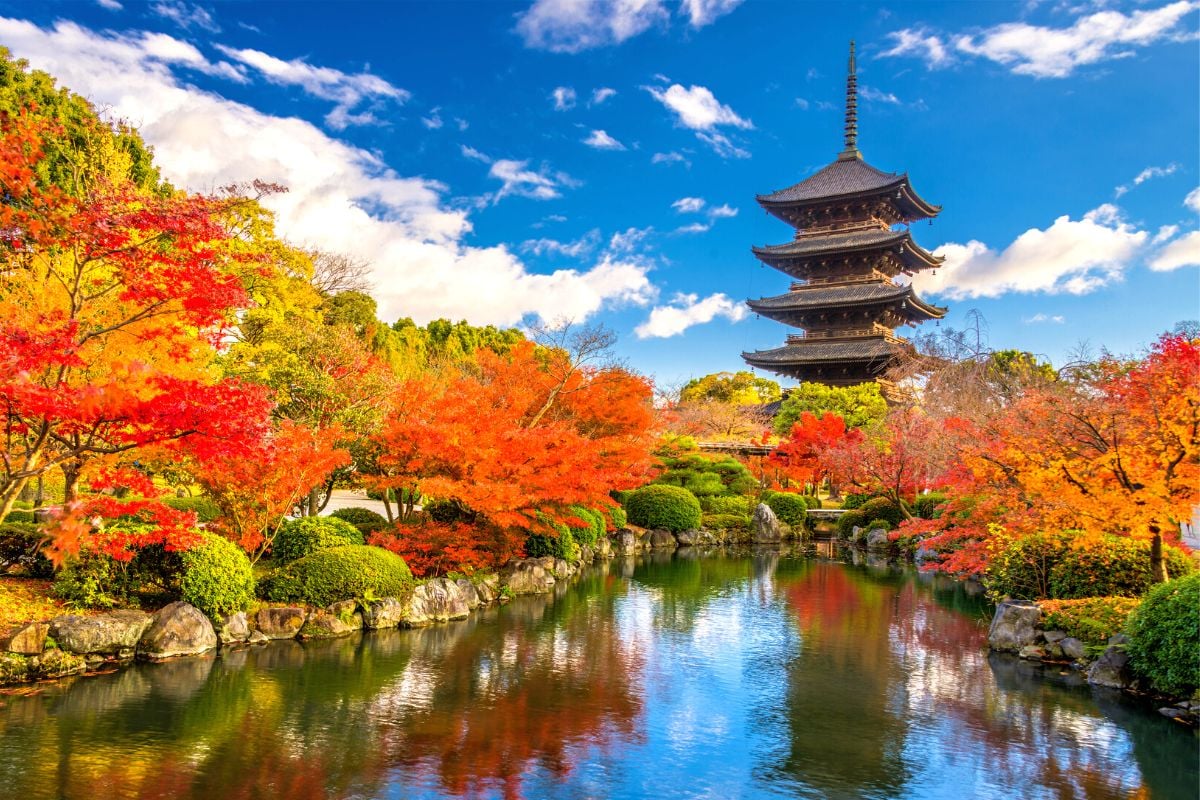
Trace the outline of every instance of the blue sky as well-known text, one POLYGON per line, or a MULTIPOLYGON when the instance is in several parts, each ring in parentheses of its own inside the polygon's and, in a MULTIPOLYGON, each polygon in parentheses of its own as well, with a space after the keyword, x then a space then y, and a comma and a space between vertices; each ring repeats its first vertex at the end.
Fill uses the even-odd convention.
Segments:
POLYGON ((744 312, 744 299, 785 292, 789 279, 755 262, 749 246, 784 242, 793 231, 758 208, 753 196, 791 185, 832 160, 840 149, 847 41, 859 42, 860 150, 879 169, 908 172, 918 193, 945 209, 932 225, 913 226, 916 241, 947 256, 946 266, 919 284, 929 299, 952 308, 944 325, 961 326, 972 309, 985 316, 991 347, 1027 349, 1062 364, 1082 341, 1119 352, 1135 350, 1181 320, 1200 318, 1200 84, 1200 2, 797 3, 725 0, 528 0, 524 2, 362 3, 0 2, 0 42, 114 115, 139 125, 168 177, 193 191, 256 178, 285 183, 290 192, 271 200, 285 237, 371 261, 383 318, 440 316, 509 325, 562 316, 607 324, 620 335, 619 352, 634 366, 668 384, 713 371, 743 368, 740 351, 779 346, 788 330, 744 312))

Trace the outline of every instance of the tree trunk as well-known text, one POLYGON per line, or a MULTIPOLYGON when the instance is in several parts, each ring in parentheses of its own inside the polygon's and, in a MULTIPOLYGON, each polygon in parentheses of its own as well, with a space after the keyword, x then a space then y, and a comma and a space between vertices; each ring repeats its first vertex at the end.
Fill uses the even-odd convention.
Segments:
POLYGON ((63 504, 66 506, 72 503, 77 499, 78 483, 82 467, 78 461, 69 461, 63 463, 61 467, 64 475, 64 491, 63 504))
POLYGON ((319 489, 315 487, 309 491, 305 505, 305 516, 317 516, 319 512, 319 489))
POLYGON ((390 499, 388 499, 389 491, 385 489, 383 493, 382 499, 385 509, 387 519, 390 524, 396 521, 393 515, 390 499))
POLYGON ((1155 583, 1163 583, 1169 579, 1163 548, 1163 540, 1160 530, 1155 526, 1151 526, 1152 537, 1151 544, 1151 580, 1155 583))
POLYGON ((37 482, 34 502, 35 508, 41 508, 43 505, 45 500, 44 481, 44 477, 40 474, 37 478, 37 482))

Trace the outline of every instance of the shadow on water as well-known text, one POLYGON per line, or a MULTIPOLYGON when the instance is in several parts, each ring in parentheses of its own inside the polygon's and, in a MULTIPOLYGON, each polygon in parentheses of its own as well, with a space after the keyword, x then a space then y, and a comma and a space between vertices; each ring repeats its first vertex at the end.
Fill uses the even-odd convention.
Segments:
POLYGON ((0 697, 0 798, 401 798, 880 797, 1195 797, 1196 736, 1118 694, 1095 692, 1074 676, 985 653, 987 603, 958 583, 873 561, 854 564, 763 550, 734 554, 690 550, 610 562, 548 597, 522 598, 459 623, 415 631, 384 631, 324 642, 286 642, 37 687, 31 695, 0 697))

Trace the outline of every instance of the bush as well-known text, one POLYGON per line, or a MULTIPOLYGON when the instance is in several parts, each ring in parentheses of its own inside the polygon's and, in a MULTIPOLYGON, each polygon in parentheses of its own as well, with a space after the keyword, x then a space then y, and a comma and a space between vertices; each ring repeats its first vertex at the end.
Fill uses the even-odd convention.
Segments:
POLYGON ((740 514, 729 514, 716 513, 712 514, 703 514, 702 519, 702 527, 709 530, 748 530, 752 521, 750 515, 740 514))
MULTIPOLYGON (((1039 533, 1007 541, 989 560, 985 581, 990 593, 997 598, 1007 596, 1017 599, 1035 600, 1044 598, 1065 599, 1104 596, 1138 597, 1151 587, 1150 541, 1110 535, 1091 535, 1071 531, 1054 534, 1039 533)), ((1177 548, 1165 545, 1164 552, 1170 576, 1182 576, 1194 572, 1195 566, 1189 557, 1177 548)))
POLYGON ((936 519, 940 517, 941 513, 940 506, 948 500, 948 496, 940 492, 931 492, 919 496, 914 503, 913 508, 915 514, 919 517, 925 519, 936 519))
POLYGON ((665 529, 675 533, 697 528, 701 519, 701 509, 697 498, 685 489, 674 486, 653 484, 632 492, 627 501, 628 519, 634 524, 653 529, 665 529))
POLYGON ((632 492, 629 490, 612 490, 609 494, 611 498, 623 507, 625 506, 628 497, 632 492))
POLYGON ((723 515, 750 515, 750 498, 738 495, 727 496, 705 497, 699 499, 702 511, 706 514, 723 515))
POLYGON ((382 548, 362 545, 347 545, 318 551, 284 565, 262 583, 263 594, 267 600, 283 602, 303 602, 318 606, 327 606, 338 601, 361 598, 368 595, 375 597, 404 596, 412 586, 412 576, 403 558, 382 548))
POLYGON ((317 551, 349 545, 364 545, 364 534, 353 525, 344 520, 331 517, 304 517, 287 521, 278 529, 272 544, 272 556, 279 561, 290 561, 302 558, 317 551))
POLYGON ((850 510, 859 508, 868 500, 872 498, 872 495, 864 493, 857 494, 853 493, 848 493, 843 496, 842 508, 850 510))
POLYGON ((608 509, 610 519, 614 530, 619 530, 625 528, 627 524, 627 514, 625 510, 622 506, 616 506, 608 509))
POLYGON ((1131 614, 1139 605, 1140 600, 1124 597, 1094 597, 1071 600, 1045 600, 1037 602, 1043 613, 1043 627, 1047 630, 1062 630, 1068 635, 1088 644, 1097 645, 1104 644, 1112 636, 1123 630, 1131 614))
POLYGON ((4 517, 3 524, 19 523, 22 524, 34 524, 36 520, 33 511, 27 510, 21 510, 13 509, 4 517))
POLYGON ((40 546, 44 537, 35 525, 17 522, 6 522, 0 525, 0 573, 4 573, 14 568, 19 568, 26 576, 36 578, 50 578, 53 574, 53 566, 40 551, 40 546))
POLYGON ((218 506, 212 499, 205 497, 169 497, 161 499, 163 504, 174 509, 184 511, 191 511, 196 514, 198 523, 211 523, 221 517, 221 512, 218 506))
POLYGON ((687 489, 697 496, 734 495, 748 493, 754 489, 756 482, 746 466, 727 456, 709 456, 693 453, 671 458, 665 458, 663 462, 666 469, 655 479, 654 484, 677 486, 687 489))
POLYGON ((800 494, 776 492, 768 495, 764 498, 764 502, 774 511, 779 520, 797 529, 803 526, 807 518, 808 505, 800 494))
POLYGON ((124 573, 119 564, 109 557, 100 553, 84 552, 65 566, 57 575, 51 588, 51 593, 64 600, 73 607, 86 608, 111 608, 128 603, 128 588, 124 573))
POLYGON ((882 519, 889 523, 889 530, 899 526, 904 517, 900 508, 888 498, 876 497, 865 502, 858 509, 868 519, 882 519))
POLYGON ((1194 574, 1153 587, 1128 620, 1127 630, 1130 640, 1126 649, 1133 670, 1147 679, 1157 691, 1177 696, 1192 696, 1200 687, 1200 575, 1194 574))
POLYGON ((893 529, 891 523, 884 519, 878 518, 870 521, 861 527, 868 531, 879 530, 890 531, 893 529))
POLYGON ((839 538, 848 539, 851 537, 854 527, 862 527, 867 520, 866 515, 860 510, 849 510, 838 517, 836 524, 836 529, 839 538))
POLYGON ((220 621, 225 615, 244 610, 254 599, 255 582, 250 561, 245 552, 231 541, 214 534, 206 534, 202 543, 182 554, 181 599, 198 608, 215 621, 220 621))
POLYGON ((435 522, 450 525, 458 523, 474 524, 478 515, 474 511, 457 499, 443 499, 429 498, 423 504, 423 511, 435 522))
POLYGON ((586 524, 579 526, 569 526, 576 542, 583 545, 592 546, 605 535, 606 529, 604 518, 600 513, 582 506, 570 506, 569 513, 586 524))
POLYGON ((579 550, 572 529, 565 525, 546 521, 556 531, 556 535, 549 533, 535 533, 528 536, 525 543, 525 552, 528 557, 537 557, 550 556, 572 562, 579 561, 579 550))
POLYGON ((818 509, 822 508, 822 502, 820 498, 814 495, 800 495, 805 502, 808 509, 818 509))
POLYGON ((389 524, 385 517, 369 509, 358 507, 350 507, 333 511, 329 516, 349 523, 357 528, 365 537, 387 528, 389 524))

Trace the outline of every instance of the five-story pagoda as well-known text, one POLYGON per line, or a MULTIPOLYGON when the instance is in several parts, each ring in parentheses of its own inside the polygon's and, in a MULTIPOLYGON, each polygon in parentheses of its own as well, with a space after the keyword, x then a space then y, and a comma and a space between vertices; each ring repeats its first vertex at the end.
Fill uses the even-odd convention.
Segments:
POLYGON ((867 164, 857 148, 856 73, 854 46, 851 41, 845 122, 845 148, 835 161, 800 183, 756 199, 766 211, 797 229, 793 240, 785 244, 752 248, 759 261, 796 279, 786 294, 748 301, 749 308, 763 316, 804 330, 788 336, 784 347, 742 354, 750 365, 800 380, 842 386, 878 380, 886 395, 895 396, 894 387, 881 376, 911 349, 910 344, 893 333, 898 326, 942 318, 948 310, 922 301, 910 285, 897 284, 895 276, 937 267, 941 260, 913 242, 907 224, 935 216, 942 209, 923 200, 912 188, 906 174, 886 173, 867 164))

